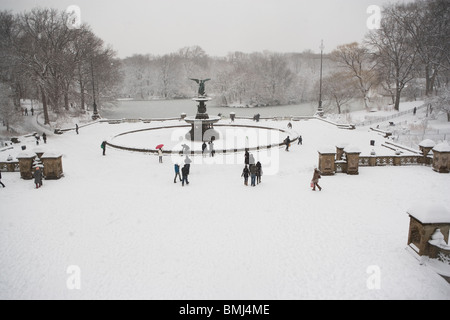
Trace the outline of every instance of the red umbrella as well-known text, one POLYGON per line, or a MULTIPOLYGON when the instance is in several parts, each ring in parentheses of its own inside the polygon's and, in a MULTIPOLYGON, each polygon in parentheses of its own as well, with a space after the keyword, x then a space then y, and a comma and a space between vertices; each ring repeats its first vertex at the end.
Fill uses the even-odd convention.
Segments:
POLYGON ((163 144, 159 144, 158 147, 157 145, 155 149, 160 149, 165 145, 163 144))

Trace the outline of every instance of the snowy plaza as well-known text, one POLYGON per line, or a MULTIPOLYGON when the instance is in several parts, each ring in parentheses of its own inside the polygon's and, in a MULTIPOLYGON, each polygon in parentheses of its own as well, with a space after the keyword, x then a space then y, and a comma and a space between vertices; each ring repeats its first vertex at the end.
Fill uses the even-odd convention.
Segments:
POLYGON ((200 316, 268 316, 285 319, 301 312, 296 303, 302 300, 450 300, 450 0, 418 0, 220 1, 214 0, 130 1, 2 0, 0 7, 0 300, 154 300, 156 305, 149 313, 168 318, 200 316), (290 300, 289 306, 275 306, 290 300))
MULTIPOLYGON (((0 225, 0 299, 130 299, 450 299, 450 285, 430 267, 421 264, 407 249, 409 219, 407 211, 419 204, 449 206, 449 175, 436 173, 428 166, 410 166, 360 167, 358 176, 340 174, 321 178, 322 192, 313 192, 309 186, 314 168, 318 163, 318 148, 345 143, 358 146, 363 153, 391 154, 395 152, 380 146, 387 139, 366 127, 346 131, 321 120, 292 121, 291 133, 303 135, 303 145, 293 143, 288 153, 281 147, 253 153, 256 160, 261 160, 263 168, 262 183, 254 187, 245 187, 241 175, 244 164, 244 153, 218 154, 214 157, 191 156, 192 161, 188 187, 174 182, 174 162, 184 162, 180 155, 165 155, 161 165, 156 154, 131 152, 108 147, 103 157, 100 143, 124 132, 159 126, 180 125, 179 121, 110 124, 98 123, 80 128, 78 136, 73 129, 61 135, 50 135, 47 144, 38 145, 43 151, 62 153, 64 177, 58 180, 45 180, 42 188, 36 190, 33 181, 20 179, 20 174, 4 172, 2 180, 8 188, 0 190, 2 207, 0 225), (73 269, 79 273, 79 288, 71 289, 70 282, 73 269)), ((22 143, 1 153, 0 162, 8 155, 17 156, 24 144, 29 152, 37 148, 34 137, 20 137, 22 143)), ((176 145, 181 142, 167 129, 148 140, 149 147, 161 143, 176 145)), ((288 121, 261 120, 260 125, 286 130, 288 121)), ((252 120, 236 120, 236 124, 253 125, 252 120)), ((127 144, 134 140, 131 135, 122 142, 127 144)), ((230 124, 229 118, 219 123, 230 124)))

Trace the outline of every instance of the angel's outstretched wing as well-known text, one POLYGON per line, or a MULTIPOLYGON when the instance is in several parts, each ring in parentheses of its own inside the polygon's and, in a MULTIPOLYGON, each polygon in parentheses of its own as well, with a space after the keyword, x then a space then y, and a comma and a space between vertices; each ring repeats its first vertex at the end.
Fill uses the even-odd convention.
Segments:
POLYGON ((199 79, 195 79, 189 78, 189 79, 194 81, 198 83, 199 83, 199 79))

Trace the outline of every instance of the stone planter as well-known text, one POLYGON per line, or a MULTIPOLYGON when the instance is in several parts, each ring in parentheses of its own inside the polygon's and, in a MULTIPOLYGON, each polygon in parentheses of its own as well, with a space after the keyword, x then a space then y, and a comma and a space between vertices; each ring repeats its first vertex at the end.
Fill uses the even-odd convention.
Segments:
POLYGON ((27 180, 31 180, 33 177, 32 167, 34 159, 36 158, 36 154, 31 152, 24 152, 22 153, 21 153, 16 157, 19 161, 19 166, 20 170, 21 178, 27 180))
POLYGON ((319 166, 318 168, 322 175, 334 175, 336 171, 335 164, 335 159, 336 153, 333 147, 324 147, 319 150, 318 149, 319 157, 319 166))
POLYGON ((357 147, 353 146, 349 146, 344 149, 344 150, 346 154, 347 164, 347 174, 352 175, 358 175, 359 173, 359 161, 360 153, 361 153, 357 147))
POLYGON ((46 180, 51 180, 60 179, 63 175, 62 159, 62 155, 58 154, 50 153, 44 153, 41 159, 43 161, 44 169, 44 175, 46 178, 46 180))
POLYGON ((432 236, 438 228, 444 236, 444 240, 448 243, 449 239, 450 221, 450 213, 447 208, 437 205, 432 205, 428 206, 422 205, 417 206, 417 207, 409 209, 407 212, 410 217, 410 222, 408 240, 408 244, 418 255, 431 257, 434 253, 432 246, 429 242, 432 238, 432 236))
POLYGON ((440 173, 449 173, 450 169, 450 147, 448 143, 444 142, 437 145, 433 148, 433 170, 440 173))

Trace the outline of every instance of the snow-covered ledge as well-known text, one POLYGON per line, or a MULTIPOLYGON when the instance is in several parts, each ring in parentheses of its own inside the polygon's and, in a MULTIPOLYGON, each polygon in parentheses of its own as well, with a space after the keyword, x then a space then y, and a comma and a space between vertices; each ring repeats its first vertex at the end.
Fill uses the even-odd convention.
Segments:
POLYGON ((408 241, 408 247, 412 249, 414 253, 418 255, 421 262, 432 268, 436 272, 450 282, 450 248, 449 244, 450 232, 450 210, 446 207, 442 205, 436 204, 427 205, 423 204, 419 204, 414 206, 407 211, 410 217, 410 223, 408 241))
POLYGON ((444 236, 443 242, 444 240, 447 244, 449 240, 450 224, 450 210, 445 206, 437 204, 418 204, 406 211, 410 217, 410 224, 408 241, 408 245, 414 248, 417 253, 421 256, 430 256, 430 248, 431 244, 429 242, 432 238, 433 234, 435 234, 438 228, 444 236))
POLYGON ((445 141, 433 147, 433 170, 440 173, 449 173, 450 171, 450 146, 447 141, 445 141))

